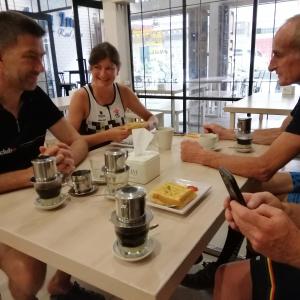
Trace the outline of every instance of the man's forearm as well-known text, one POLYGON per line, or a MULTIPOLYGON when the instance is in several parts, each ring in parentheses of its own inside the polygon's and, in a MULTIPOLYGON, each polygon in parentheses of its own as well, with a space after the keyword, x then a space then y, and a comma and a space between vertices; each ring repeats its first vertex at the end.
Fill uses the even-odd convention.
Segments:
POLYGON ((87 142, 83 139, 85 138, 81 138, 79 139, 78 139, 72 143, 71 147, 74 159, 75 165, 77 166, 87 155, 88 151, 88 147, 87 142))
POLYGON ((272 172, 272 166, 268 164, 266 160, 255 157, 245 157, 233 155, 228 155, 211 151, 205 153, 205 155, 201 155, 201 152, 197 157, 197 162, 204 165, 215 168, 225 167, 234 174, 250 178, 254 178, 260 181, 265 181, 271 178, 271 177, 276 170, 276 168, 272 172))
POLYGON ((253 141, 253 143, 258 144, 266 145, 270 145, 282 132, 283 130, 280 128, 271 128, 267 129, 259 129, 254 131, 252 135, 253 141))
POLYGON ((23 188, 32 186, 32 184, 30 180, 33 175, 33 171, 31 167, 26 169, 15 171, 0 174, 0 193, 3 193, 23 188))
POLYGON ((107 130, 105 131, 98 132, 93 134, 83 135, 82 136, 87 143, 89 148, 106 142, 111 141, 110 131, 108 130, 107 130))

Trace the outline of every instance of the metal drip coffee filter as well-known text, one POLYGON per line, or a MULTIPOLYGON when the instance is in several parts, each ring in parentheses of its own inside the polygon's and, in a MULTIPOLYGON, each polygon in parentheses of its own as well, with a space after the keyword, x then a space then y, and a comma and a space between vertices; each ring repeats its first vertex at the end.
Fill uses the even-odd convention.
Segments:
POLYGON ((239 152, 251 152, 252 150, 252 145, 251 126, 251 117, 246 117, 248 118, 238 118, 238 122, 237 125, 238 130, 236 135, 237 143, 236 150, 239 152))
POLYGON ((104 155, 105 160, 104 173, 106 181, 108 193, 113 197, 115 193, 119 188, 125 187, 128 183, 129 173, 129 168, 126 164, 126 161, 128 154, 126 150, 113 148, 106 151, 104 155))
POLYGON ((120 254, 124 257, 131 258, 135 258, 141 256, 144 252, 148 239, 149 224, 153 217, 151 211, 145 208, 145 198, 146 194, 144 189, 139 186, 127 186, 119 189, 115 194, 116 202, 116 210, 111 213, 111 221, 114 225, 117 238, 117 243, 120 254))
POLYGON ((116 214, 119 221, 123 223, 136 223, 145 220, 145 198, 146 194, 144 188, 137 186, 127 186, 120 189, 115 193, 116 203, 116 214))
POLYGON ((34 177, 36 182, 46 182, 51 181, 55 179, 57 175, 56 158, 52 156, 42 155, 40 155, 35 159, 31 161, 33 166, 34 177))
POLYGON ((113 148, 108 150, 104 153, 105 163, 105 170, 109 172, 119 173, 120 172, 124 171, 126 168, 127 167, 125 163, 128 156, 128 152, 127 151, 122 149, 113 148))

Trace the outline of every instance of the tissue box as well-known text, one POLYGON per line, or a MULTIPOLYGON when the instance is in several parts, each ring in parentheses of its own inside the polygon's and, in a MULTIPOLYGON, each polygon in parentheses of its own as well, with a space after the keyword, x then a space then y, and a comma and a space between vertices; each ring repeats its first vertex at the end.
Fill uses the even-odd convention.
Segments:
POLYGON ((129 172, 129 181, 142 184, 146 184, 147 183, 156 177, 160 175, 160 157, 158 152, 154 151, 145 151, 145 153, 141 155, 137 156, 133 152, 129 153, 127 160, 127 165, 130 167, 129 172))

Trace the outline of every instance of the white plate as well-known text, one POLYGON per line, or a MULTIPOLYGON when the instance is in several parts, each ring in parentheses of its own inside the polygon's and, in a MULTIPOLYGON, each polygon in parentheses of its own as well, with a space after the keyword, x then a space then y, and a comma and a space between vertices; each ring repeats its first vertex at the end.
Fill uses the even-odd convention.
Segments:
POLYGON ((111 145, 120 147, 124 147, 133 148, 133 139, 131 134, 130 136, 129 136, 125 139, 120 142, 111 142, 111 145))
POLYGON ((46 210, 51 210, 56 208, 62 205, 69 197, 67 194, 61 193, 59 197, 56 197, 58 198, 54 200, 54 198, 50 203, 50 199, 48 203, 44 201, 41 201, 40 197, 37 197, 34 202, 35 207, 39 209, 46 210))
POLYGON ((92 188, 90 188, 92 189, 88 191, 83 193, 77 193, 75 192, 73 186, 68 192, 71 196, 76 197, 86 196, 91 194, 97 191, 98 189, 98 187, 97 186, 93 184, 92 188))
POLYGON ((147 198, 147 205, 165 210, 179 214, 184 214, 188 212, 193 206, 203 198, 210 189, 212 187, 208 184, 203 182, 186 180, 187 179, 172 179, 171 182, 175 182, 179 184, 186 185, 192 185, 198 188, 198 191, 196 192, 196 196, 193 200, 183 207, 182 208, 170 207, 166 205, 162 205, 155 203, 151 201, 151 197, 148 193, 147 198))
POLYGON ((125 261, 130 261, 132 262, 141 260, 149 256, 153 251, 155 247, 155 243, 153 239, 149 238, 148 238, 146 242, 146 244, 142 252, 137 256, 136 255, 133 257, 127 256, 123 256, 120 252, 120 250, 118 244, 118 240, 115 241, 113 245, 113 254, 118 258, 125 261))

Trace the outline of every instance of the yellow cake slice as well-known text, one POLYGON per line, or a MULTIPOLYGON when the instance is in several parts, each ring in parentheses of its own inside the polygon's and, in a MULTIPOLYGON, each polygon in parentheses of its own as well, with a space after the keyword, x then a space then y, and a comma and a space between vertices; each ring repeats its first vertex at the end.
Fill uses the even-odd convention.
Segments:
POLYGON ((146 128, 148 123, 146 122, 131 122, 127 123, 124 125, 122 127, 128 130, 130 130, 140 128, 146 128))
POLYGON ((186 137, 190 138, 199 139, 200 135, 199 133, 186 133, 185 136, 186 137))
POLYGON ((151 196, 152 202, 162 205, 167 205, 173 206, 173 205, 177 208, 181 208, 183 207, 192 200, 196 197, 196 193, 191 189, 186 186, 172 182, 167 182, 155 188, 151 191, 151 196))

